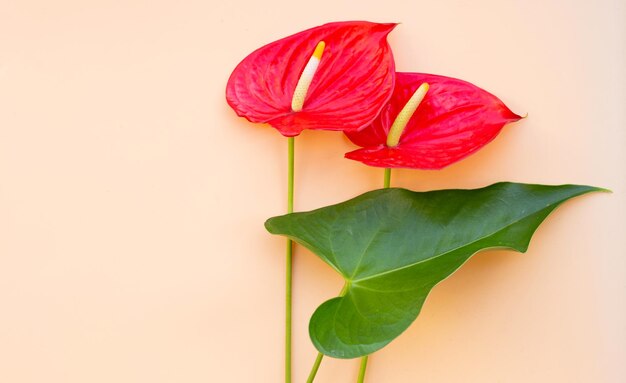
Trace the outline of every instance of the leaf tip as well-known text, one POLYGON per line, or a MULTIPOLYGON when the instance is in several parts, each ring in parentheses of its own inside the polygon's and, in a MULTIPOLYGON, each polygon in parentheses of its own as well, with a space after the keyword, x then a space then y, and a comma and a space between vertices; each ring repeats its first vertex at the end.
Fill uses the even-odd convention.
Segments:
POLYGON ((604 193, 608 193, 612 194, 614 192, 613 191, 607 188, 598 187, 594 186, 586 185, 579 185, 582 187, 586 188, 586 189, 583 193, 599 192, 604 193))

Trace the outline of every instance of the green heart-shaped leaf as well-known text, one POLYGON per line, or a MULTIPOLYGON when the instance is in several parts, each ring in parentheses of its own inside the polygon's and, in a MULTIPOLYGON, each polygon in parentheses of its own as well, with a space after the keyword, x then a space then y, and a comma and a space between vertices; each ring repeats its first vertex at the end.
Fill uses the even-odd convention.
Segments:
POLYGON ((326 301, 313 314, 309 328, 312 341, 320 352, 336 358, 354 358, 369 354, 380 349, 402 333, 416 318, 430 290, 457 269, 473 254, 486 248, 509 248, 525 253, 533 232, 549 213, 564 201, 587 192, 604 190, 595 187, 571 185, 553 186, 506 183, 499 183, 481 189, 416 192, 395 188, 372 191, 345 202, 308 212, 290 214, 269 219, 265 225, 270 233, 284 235, 307 247, 344 277, 346 284, 343 295, 326 301))

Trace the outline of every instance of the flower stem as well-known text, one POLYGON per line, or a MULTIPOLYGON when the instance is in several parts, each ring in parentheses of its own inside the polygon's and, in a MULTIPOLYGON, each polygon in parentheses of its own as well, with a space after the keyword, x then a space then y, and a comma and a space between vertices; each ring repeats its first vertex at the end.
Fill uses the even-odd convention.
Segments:
POLYGON ((357 382, 359 383, 363 383, 364 381, 365 373, 368 360, 368 356, 364 356, 361 360, 360 368, 357 382))
POLYGON ((391 168, 387 168, 385 169, 384 178, 384 188, 388 188, 390 187, 391 179, 391 168))
MULTIPOLYGON (((292 367, 291 358, 292 338, 291 334, 292 322, 292 266, 293 244, 291 239, 287 239, 286 252, 286 284, 285 323, 285 383, 291 383, 292 367)), ((293 212, 294 178, 294 137, 288 137, 288 189, 287 210, 288 214, 293 212)))
POLYGON ((288 204, 287 209, 289 214, 293 212, 294 178, 294 157, 295 147, 294 143, 295 141, 294 137, 289 137, 288 140, 288 204))

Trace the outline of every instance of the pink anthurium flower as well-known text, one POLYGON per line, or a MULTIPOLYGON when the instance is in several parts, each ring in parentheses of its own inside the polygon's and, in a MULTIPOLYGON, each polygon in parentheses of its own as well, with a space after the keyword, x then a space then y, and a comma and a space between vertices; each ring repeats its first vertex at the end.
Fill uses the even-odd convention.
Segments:
POLYGON ((229 104, 238 114, 253 122, 268 123, 285 136, 292 137, 300 134, 303 129, 317 129, 350 131, 357 130, 371 123, 387 102, 392 93, 395 79, 394 61, 386 37, 396 24, 382 24, 358 21, 330 23, 304 31, 271 43, 253 52, 236 67, 227 84, 226 97, 229 104))
POLYGON ((377 119, 363 130, 357 131, 345 132, 349 139, 363 148, 347 153, 346 157, 375 167, 400 168, 439 169, 462 159, 475 152, 495 138, 505 124, 519 120, 521 117, 506 107, 503 102, 493 95, 465 81, 442 76, 417 73, 398 73, 396 75, 396 85, 392 97, 377 119))

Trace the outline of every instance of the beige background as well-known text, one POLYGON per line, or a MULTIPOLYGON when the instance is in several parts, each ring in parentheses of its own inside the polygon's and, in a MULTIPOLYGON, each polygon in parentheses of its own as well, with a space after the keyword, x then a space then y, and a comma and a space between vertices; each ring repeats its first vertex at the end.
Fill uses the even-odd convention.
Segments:
MULTIPOLYGON (((391 35, 399 70, 439 73, 469 80, 499 95, 513 110, 529 118, 504 130, 497 140, 472 158, 439 172, 398 171, 392 183, 417 190, 453 187, 477 187, 503 180, 542 183, 581 183, 613 188, 614 194, 588 195, 565 205, 539 229, 526 255, 496 250, 476 256, 460 272, 433 291, 421 316, 405 334, 371 358, 368 382, 626 382, 626 244, 625 235, 626 149, 626 7, 624 1, 462 0, 428 1, 403 0, 229 1, 60 1, 0 0, 0 383, 152 382, 280 382, 282 377, 283 285, 283 240, 265 233, 262 221, 284 211, 286 141, 272 129, 237 118, 224 101, 224 87, 231 69, 254 48, 291 33, 332 20, 360 19, 403 22, 391 35)), ((299 211, 334 203, 381 185, 383 172, 341 158, 352 146, 337 133, 307 132, 297 139, 296 207, 299 211)), ((341 282, 334 272, 308 252, 298 248, 295 262, 294 381, 303 382, 316 353, 307 336, 308 318, 317 305, 338 292, 341 282)), ((354 382, 358 361, 324 360, 317 382, 354 382)))

